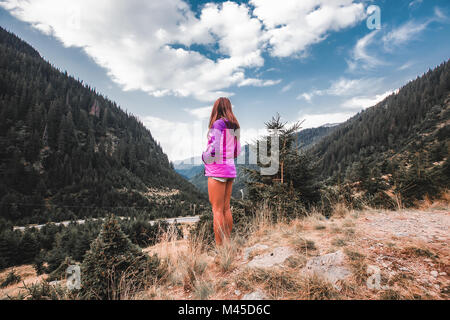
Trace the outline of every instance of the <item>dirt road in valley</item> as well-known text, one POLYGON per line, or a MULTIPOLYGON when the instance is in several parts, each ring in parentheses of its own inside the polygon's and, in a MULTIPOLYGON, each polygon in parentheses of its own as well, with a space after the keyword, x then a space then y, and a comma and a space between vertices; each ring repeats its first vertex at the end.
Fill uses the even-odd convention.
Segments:
MULTIPOLYGON (((173 218, 161 219, 149 221, 153 226, 153 224, 158 222, 159 221, 165 221, 171 224, 176 223, 174 222, 181 223, 195 223, 199 221, 200 217, 198 216, 195 216, 191 217, 183 217, 173 218)), ((46 224, 42 224, 40 225, 31 225, 24 227, 26 226, 17 226, 13 227, 14 232, 16 230, 24 231, 27 227, 30 228, 35 228, 39 230, 43 228, 46 224)), ((83 224, 87 221, 84 219, 79 219, 81 220, 71 221, 66 221, 54 223, 53 224, 58 226, 61 225, 67 226, 71 223, 74 222, 77 224, 83 224)), ((123 217, 117 217, 120 219, 126 219, 123 217)), ((91 219, 94 220, 94 221, 99 219, 91 219)))

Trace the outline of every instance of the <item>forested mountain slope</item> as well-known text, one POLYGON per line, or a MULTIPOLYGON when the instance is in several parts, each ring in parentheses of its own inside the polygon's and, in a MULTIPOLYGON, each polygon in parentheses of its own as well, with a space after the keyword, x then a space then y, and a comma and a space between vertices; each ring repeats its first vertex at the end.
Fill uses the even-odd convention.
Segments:
POLYGON ((449 60, 401 88, 397 93, 390 96, 375 106, 360 113, 336 129, 310 150, 313 155, 319 159, 318 164, 321 178, 333 183, 346 180, 355 182, 359 181, 373 185, 366 188, 379 189, 380 177, 387 177, 391 186, 396 185, 404 192, 419 199, 426 194, 432 194, 449 187, 450 177, 449 151, 450 145, 450 65, 449 60))
POLYGON ((134 116, 123 111, 114 103, 81 82, 59 71, 41 57, 37 51, 14 35, 0 27, 0 219, 17 223, 29 223, 64 220, 79 217, 91 217, 113 212, 118 215, 151 213, 154 217, 183 215, 192 212, 192 203, 204 203, 204 196, 174 171, 162 149, 142 123, 134 116))

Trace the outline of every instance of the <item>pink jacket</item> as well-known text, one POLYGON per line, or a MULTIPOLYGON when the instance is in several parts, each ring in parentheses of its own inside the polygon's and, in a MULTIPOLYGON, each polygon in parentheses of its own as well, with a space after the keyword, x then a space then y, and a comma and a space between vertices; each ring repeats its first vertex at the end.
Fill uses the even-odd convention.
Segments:
POLYGON ((239 138, 239 134, 232 129, 228 129, 228 120, 224 119, 220 119, 215 122, 208 133, 208 146, 206 151, 202 155, 202 159, 205 164, 205 176, 209 177, 232 178, 236 178, 236 169, 234 159, 238 157, 241 151, 239 138))

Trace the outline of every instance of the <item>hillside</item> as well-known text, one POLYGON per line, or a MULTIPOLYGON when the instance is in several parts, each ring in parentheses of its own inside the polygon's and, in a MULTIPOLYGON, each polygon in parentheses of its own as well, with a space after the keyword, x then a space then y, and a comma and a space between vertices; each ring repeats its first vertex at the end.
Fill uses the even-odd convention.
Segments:
MULTIPOLYGON (((449 169, 450 105, 450 63, 447 61, 439 66, 401 88, 397 93, 390 96, 376 105, 362 112, 338 127, 329 135, 311 149, 311 153, 319 159, 318 163, 321 179, 331 179, 331 183, 338 181, 359 181, 386 175, 392 175, 396 172, 401 175, 408 175, 408 171, 415 170, 415 174, 420 177, 421 172, 435 182, 435 186, 444 189, 449 187, 450 175, 449 169)), ((433 185, 429 184, 428 188, 433 189, 433 185)))
POLYGON ((67 220, 77 218, 104 216, 113 209, 116 215, 137 215, 146 214, 152 217, 170 217, 191 214, 191 203, 204 203, 205 197, 174 171, 160 146, 140 121, 134 116, 125 112, 116 104, 100 94, 94 89, 58 70, 42 58, 37 51, 14 35, 0 28, 0 176, 0 216, 3 221, 19 224, 67 220))

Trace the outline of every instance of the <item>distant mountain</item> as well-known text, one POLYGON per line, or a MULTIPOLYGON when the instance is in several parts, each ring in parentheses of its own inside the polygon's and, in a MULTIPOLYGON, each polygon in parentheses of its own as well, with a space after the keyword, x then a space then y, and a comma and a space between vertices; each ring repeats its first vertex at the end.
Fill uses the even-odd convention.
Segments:
POLYGON ((196 175, 202 171, 203 171, 204 166, 203 166, 201 157, 193 157, 185 160, 175 161, 174 163, 174 167, 175 171, 188 180, 196 175))
POLYGON ((64 220, 76 218, 101 216, 110 213, 121 215, 149 214, 156 217, 184 215, 191 213, 191 203, 205 203, 206 198, 174 171, 160 146, 140 121, 134 116, 125 112, 117 105, 81 82, 59 71, 41 57, 37 51, 16 36, 0 27, 0 222, 29 223, 64 220))

